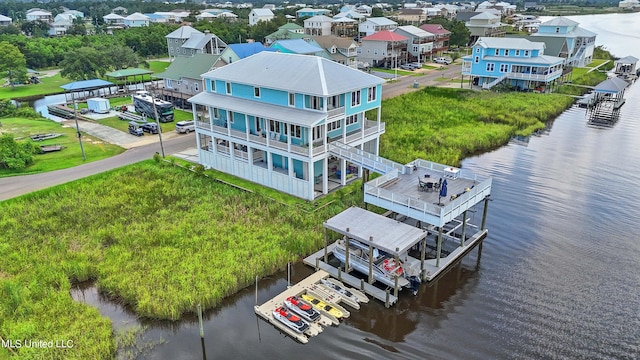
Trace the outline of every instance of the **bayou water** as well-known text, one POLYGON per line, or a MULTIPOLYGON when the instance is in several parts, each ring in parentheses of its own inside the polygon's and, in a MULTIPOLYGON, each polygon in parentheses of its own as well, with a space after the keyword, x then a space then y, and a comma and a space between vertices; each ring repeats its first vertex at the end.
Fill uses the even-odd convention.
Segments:
MULTIPOLYGON (((481 246, 475 249, 438 281, 421 288, 417 296, 402 293, 398 305, 388 309, 373 300, 337 327, 331 327, 305 345, 296 343, 254 315, 255 289, 250 287, 229 298, 218 308, 205 313, 205 357, 212 359, 383 359, 640 359, 640 240, 638 203, 640 196, 640 85, 634 84, 627 91, 618 122, 607 127, 588 125, 585 110, 574 106, 559 116, 545 133, 465 161, 462 166, 493 177, 493 188, 487 222, 489 235, 481 246)), ((139 359, 203 359, 197 319, 186 318, 178 323, 151 322, 140 341, 157 344, 140 353, 139 359)), ((602 44, 619 57, 630 55, 640 58, 640 14, 571 17, 585 28, 598 33, 597 44, 602 44)), ((96 305, 104 315, 112 319, 116 328, 125 328, 137 323, 134 315, 98 295, 93 288, 73 291, 74 298, 96 305)), ((286 272, 259 281, 258 300, 260 304, 286 288, 286 272)), ((303 265, 295 265, 292 272, 292 282, 299 280, 313 271, 303 265)))

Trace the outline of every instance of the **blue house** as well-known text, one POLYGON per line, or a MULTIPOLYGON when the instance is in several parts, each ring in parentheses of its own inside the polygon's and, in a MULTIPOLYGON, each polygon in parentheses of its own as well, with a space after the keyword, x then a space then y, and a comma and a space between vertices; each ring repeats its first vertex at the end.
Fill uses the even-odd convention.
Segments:
POLYGON ((592 61, 593 53, 595 49, 595 42, 597 34, 585 29, 579 27, 579 23, 564 17, 557 17, 540 24, 537 33, 532 34, 532 41, 539 41, 543 42, 552 41, 558 39, 564 39, 566 43, 557 55, 566 59, 565 65, 576 67, 583 67, 587 65, 592 61))
POLYGON ((312 40, 306 41, 302 39, 288 39, 284 40, 277 40, 269 47, 283 53, 297 54, 310 55, 323 56, 324 58, 325 53, 324 49, 318 46, 316 42, 312 40))
POLYGON ((563 72, 563 58, 544 54, 545 44, 540 42, 533 42, 523 38, 510 38, 480 37, 473 46, 471 55, 463 57, 462 75, 469 75, 474 85, 482 86, 483 89, 488 89, 500 83, 504 83, 522 90, 548 90, 548 86, 561 76, 563 72))
POLYGON ((379 138, 386 130, 380 119, 382 79, 320 57, 272 52, 261 52, 203 74, 205 91, 189 99, 196 115, 196 128, 199 162, 204 165, 302 198, 311 200, 363 175, 363 169, 334 154, 344 148, 378 155, 379 138))
POLYGON ((229 44, 224 51, 222 51, 220 58, 227 64, 243 59, 263 51, 274 52, 278 50, 266 47, 261 43, 257 42, 253 42, 251 43, 233 44, 229 44))
POLYGON ((308 17, 312 17, 320 15, 330 15, 331 11, 327 9, 320 9, 304 8, 296 11, 296 17, 299 19, 308 17))

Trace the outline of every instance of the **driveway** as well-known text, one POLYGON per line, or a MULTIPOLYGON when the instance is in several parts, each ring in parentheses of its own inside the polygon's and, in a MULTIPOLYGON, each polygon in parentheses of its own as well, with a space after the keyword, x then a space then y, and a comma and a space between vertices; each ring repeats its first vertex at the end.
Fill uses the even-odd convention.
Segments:
MULTIPOLYGON (((129 149, 153 143, 159 142, 159 137, 156 135, 150 135, 146 133, 141 137, 135 136, 117 129, 97 123, 86 121, 78 120, 78 125, 81 131, 110 143, 129 149)), ((162 134, 163 141, 168 140, 181 135, 173 131, 162 134)), ((62 122, 64 126, 75 128, 75 120, 66 120, 62 122)))

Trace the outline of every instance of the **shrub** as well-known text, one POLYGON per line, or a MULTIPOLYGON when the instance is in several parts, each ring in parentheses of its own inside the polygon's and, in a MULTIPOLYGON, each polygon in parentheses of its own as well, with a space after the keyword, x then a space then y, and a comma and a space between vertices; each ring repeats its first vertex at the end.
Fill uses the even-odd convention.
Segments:
POLYGON ((16 142, 11 134, 3 134, 0 138, 0 168, 11 169, 23 169, 33 163, 33 155, 36 149, 35 145, 29 142, 21 143, 16 142))

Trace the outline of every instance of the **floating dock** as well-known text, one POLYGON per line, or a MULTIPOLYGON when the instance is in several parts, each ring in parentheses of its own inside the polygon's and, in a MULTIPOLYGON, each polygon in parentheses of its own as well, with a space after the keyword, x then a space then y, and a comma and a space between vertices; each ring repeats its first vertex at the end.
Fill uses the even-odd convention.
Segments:
MULTIPOLYGON (((323 331, 322 326, 339 325, 339 319, 325 311, 320 311, 321 316, 318 322, 308 322, 310 326, 308 330, 303 333, 298 333, 293 330, 274 318, 272 313, 274 309, 284 305, 284 300, 291 296, 299 296, 302 294, 308 294, 321 300, 343 312, 345 319, 351 313, 337 303, 343 302, 344 298, 338 293, 325 288, 320 287, 318 283, 323 279, 327 278, 331 275, 327 272, 320 270, 313 274, 286 289, 286 290, 261 305, 254 306, 255 313, 282 331, 301 343, 307 343, 310 337, 316 336, 323 331)), ((359 294, 366 297, 364 294, 359 294)))

